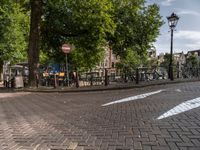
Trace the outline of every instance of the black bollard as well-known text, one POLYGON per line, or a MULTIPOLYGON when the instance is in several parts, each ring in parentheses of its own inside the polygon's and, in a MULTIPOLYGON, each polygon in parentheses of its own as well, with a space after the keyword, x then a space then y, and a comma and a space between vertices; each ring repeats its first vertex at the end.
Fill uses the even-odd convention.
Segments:
POLYGON ((136 84, 139 84, 139 69, 137 67, 136 72, 136 84))

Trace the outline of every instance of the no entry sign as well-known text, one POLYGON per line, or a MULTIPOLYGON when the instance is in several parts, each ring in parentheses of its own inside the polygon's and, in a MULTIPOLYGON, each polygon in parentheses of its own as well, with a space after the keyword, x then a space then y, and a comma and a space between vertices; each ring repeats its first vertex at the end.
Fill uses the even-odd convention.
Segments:
POLYGON ((68 44, 63 44, 62 47, 62 51, 66 54, 70 52, 71 48, 72 47, 68 44))

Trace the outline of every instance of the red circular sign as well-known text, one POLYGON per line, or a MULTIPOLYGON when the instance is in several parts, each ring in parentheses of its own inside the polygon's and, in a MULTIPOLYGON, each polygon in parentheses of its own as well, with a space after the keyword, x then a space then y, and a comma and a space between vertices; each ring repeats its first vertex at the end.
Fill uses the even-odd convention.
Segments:
POLYGON ((62 51, 65 53, 69 53, 71 49, 71 46, 68 44, 63 44, 62 47, 62 51))

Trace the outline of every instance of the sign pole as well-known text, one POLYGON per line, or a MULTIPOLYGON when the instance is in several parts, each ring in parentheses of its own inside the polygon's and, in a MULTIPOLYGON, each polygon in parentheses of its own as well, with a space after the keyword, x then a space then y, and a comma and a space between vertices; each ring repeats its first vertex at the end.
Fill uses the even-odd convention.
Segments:
POLYGON ((69 86, 69 74, 68 63, 67 52, 66 54, 66 70, 67 82, 67 86, 69 86))
POLYGON ((71 47, 71 45, 69 44, 63 44, 62 46, 62 50, 65 54, 66 58, 66 74, 67 82, 67 86, 69 86, 69 72, 68 61, 67 54, 70 53, 71 47))

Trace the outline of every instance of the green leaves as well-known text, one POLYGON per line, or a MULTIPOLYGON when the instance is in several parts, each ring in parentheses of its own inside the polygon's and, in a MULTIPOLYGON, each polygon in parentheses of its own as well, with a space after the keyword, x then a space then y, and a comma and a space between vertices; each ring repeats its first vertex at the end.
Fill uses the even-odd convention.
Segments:
POLYGON ((51 47, 52 52, 54 56, 60 54, 61 56, 61 52, 59 49, 62 44, 66 42, 75 45, 75 49, 73 53, 70 60, 75 64, 79 66, 83 66, 87 65, 89 67, 95 66, 100 60, 103 49, 107 44, 106 38, 108 33, 114 33, 115 25, 111 13, 113 10, 111 1, 105 0, 61 0, 55 3, 52 3, 55 1, 51 0, 46 3, 44 16, 43 27, 42 25, 43 31, 43 42, 48 43, 48 47, 51 47))
POLYGON ((103 53, 105 47, 111 47, 116 54, 120 56, 121 60, 126 60, 129 58, 136 64, 139 64, 135 62, 140 59, 145 60, 146 58, 147 51, 151 46, 152 42, 154 42, 159 33, 159 28, 163 23, 159 14, 159 7, 155 4, 145 7, 145 0, 120 0, 122 1, 114 0, 60 0, 58 1, 50 0, 45 2, 42 30, 43 28, 43 42, 51 49, 52 57, 58 57, 58 55, 62 55, 59 47, 65 42, 73 44, 76 48, 70 57, 70 61, 79 66, 84 66, 93 67, 101 61, 99 58, 104 58, 99 56, 103 53), (132 52, 134 55, 133 59, 129 56, 132 52))
POLYGON ((116 1, 112 0, 115 7, 115 12, 114 14, 115 22, 117 26, 114 35, 109 37, 110 44, 112 47, 114 52, 118 55, 119 55, 122 60, 125 59, 126 61, 128 55, 130 55, 130 50, 134 52, 135 55, 139 55, 136 57, 139 57, 144 60, 146 57, 147 51, 151 46, 152 42, 154 42, 156 38, 159 34, 159 29, 160 27, 163 23, 159 14, 159 7, 155 4, 147 6, 147 7, 144 6, 144 2, 143 0, 137 1, 139 0, 128 0, 116 1))
POLYGON ((4 5, 0 6, 0 10, 1 15, 0 20, 3 20, 4 24, 1 24, 0 31, 1 35, 0 46, 1 59, 11 61, 9 62, 14 63, 26 60, 27 58, 26 52, 27 48, 28 41, 27 40, 29 28, 29 17, 26 11, 26 13, 25 13, 23 8, 21 8, 20 4, 16 3, 9 3, 9 0, 6 4, 5 2, 4 5))
MULTIPOLYGON (((41 57, 43 62, 46 60, 51 60, 53 59, 59 62, 65 62, 63 53, 60 48, 63 43, 68 43, 72 44, 76 47, 69 55, 69 61, 80 68, 83 67, 91 68, 95 66, 103 59, 104 51, 105 47, 110 47, 116 54, 120 56, 121 61, 127 64, 134 64, 130 66, 135 66, 143 60, 146 59, 147 50, 155 40, 159 33, 159 28, 163 23, 159 14, 159 7, 154 4, 146 7, 144 0, 43 0, 43 10, 41 27, 41 39, 42 43, 40 48, 43 52, 41 57)), ((30 12, 30 0, 21 0, 14 3, 10 0, 1 0, 0 5, 0 22, 1 20, 0 29, 0 54, 2 59, 6 60, 10 60, 13 62, 26 60, 27 55, 26 53, 28 40, 30 12)))
POLYGON ((199 63, 198 59, 196 55, 193 54, 189 56, 186 60, 186 65, 189 67, 199 67, 199 63))

